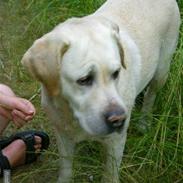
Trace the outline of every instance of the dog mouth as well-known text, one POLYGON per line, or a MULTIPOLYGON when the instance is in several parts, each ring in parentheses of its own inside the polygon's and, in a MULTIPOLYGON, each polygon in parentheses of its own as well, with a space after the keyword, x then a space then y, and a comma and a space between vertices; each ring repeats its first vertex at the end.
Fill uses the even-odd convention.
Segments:
POLYGON ((97 136, 106 136, 110 135, 114 133, 118 133, 118 134, 122 133, 122 132, 124 128, 124 124, 119 126, 113 127, 106 125, 104 121, 104 125, 101 126, 103 127, 99 126, 93 129, 90 129, 90 131, 86 130, 90 135, 97 136))
POLYGON ((74 115, 75 119, 83 130, 89 134, 89 135, 94 136, 107 136, 112 134, 113 133, 122 133, 123 129, 125 125, 125 122, 126 120, 113 123, 107 123, 103 117, 103 120, 101 116, 101 118, 95 118, 95 119, 89 115, 87 118, 80 118, 80 116, 78 115, 74 115))
POLYGON ((108 127, 108 134, 110 134, 115 133, 115 132, 120 134, 122 131, 124 127, 124 124, 118 126, 117 124, 115 127, 108 127))
POLYGON ((114 133, 116 133, 121 134, 123 130, 123 127, 119 127, 121 128, 115 129, 108 128, 107 130, 94 134, 96 136, 109 136, 114 133))

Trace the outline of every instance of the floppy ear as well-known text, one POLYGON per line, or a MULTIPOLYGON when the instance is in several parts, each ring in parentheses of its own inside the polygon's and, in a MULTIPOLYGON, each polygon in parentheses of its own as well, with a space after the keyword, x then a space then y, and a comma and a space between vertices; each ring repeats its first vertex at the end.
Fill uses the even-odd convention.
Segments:
POLYGON ((54 96, 58 95, 59 91, 60 70, 60 63, 62 58, 64 54, 67 50, 69 46, 70 45, 62 41, 54 39, 49 39, 44 37, 35 41, 35 42, 31 48, 26 52, 21 61, 23 65, 27 68, 31 75, 32 75, 45 86, 50 96, 54 96))
POLYGON ((118 33, 114 33, 114 38, 118 47, 119 52, 121 61, 121 63, 124 69, 126 69, 125 59, 123 58, 125 58, 124 55, 124 50, 121 43, 120 39, 119 32, 118 33))
POLYGON ((121 63, 124 69, 126 69, 126 65, 124 59, 124 51, 121 40, 120 35, 120 31, 118 25, 114 23, 113 22, 108 20, 109 19, 102 18, 101 21, 104 25, 111 29, 111 32, 114 39, 115 40, 118 47, 121 61, 121 63))

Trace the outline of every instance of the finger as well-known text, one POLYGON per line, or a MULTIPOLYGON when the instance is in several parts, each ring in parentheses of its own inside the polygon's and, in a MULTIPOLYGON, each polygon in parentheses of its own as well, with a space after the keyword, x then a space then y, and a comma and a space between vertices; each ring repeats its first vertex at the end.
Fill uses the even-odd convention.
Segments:
POLYGON ((36 111, 36 110, 33 104, 29 101, 25 99, 21 98, 21 101, 26 105, 27 109, 27 114, 34 115, 35 115, 36 111))
POLYGON ((31 121, 33 118, 33 116, 31 115, 29 115, 25 117, 26 122, 27 121, 31 121))
POLYGON ((41 149, 41 144, 37 144, 39 145, 34 145, 34 148, 37 149, 41 149))
POLYGON ((13 107, 14 105, 14 99, 15 97, 5 95, 1 93, 0 94, 0 105, 5 108, 11 110, 15 107, 13 107))
POLYGON ((0 102, 1 106, 3 106, 5 108, 9 109, 13 110, 11 109, 16 109, 23 112, 24 113, 29 114, 33 114, 35 113, 35 109, 33 105, 34 104, 30 104, 32 103, 28 101, 28 100, 16 97, 7 96, 2 94, 0 94, 0 102))
POLYGON ((22 112, 17 110, 18 109, 14 109, 12 112, 12 115, 15 116, 16 116, 24 120, 26 119, 26 115, 22 112))
POLYGON ((14 124, 17 128, 21 128, 21 127, 17 121, 16 118, 13 118, 13 122, 14 124))
POLYGON ((42 140, 41 137, 37 136, 35 136, 35 144, 41 144, 42 140))
POLYGON ((13 121, 17 128, 20 128, 25 125, 26 121, 22 120, 22 119, 15 115, 13 115, 13 121))
POLYGON ((28 121, 32 120, 34 116, 33 115, 29 115, 15 109, 15 110, 12 111, 12 115, 15 115, 22 119, 26 121, 28 121))
POLYGON ((13 119, 12 118, 11 111, 7 110, 0 106, 0 115, 8 119, 9 120, 13 119))

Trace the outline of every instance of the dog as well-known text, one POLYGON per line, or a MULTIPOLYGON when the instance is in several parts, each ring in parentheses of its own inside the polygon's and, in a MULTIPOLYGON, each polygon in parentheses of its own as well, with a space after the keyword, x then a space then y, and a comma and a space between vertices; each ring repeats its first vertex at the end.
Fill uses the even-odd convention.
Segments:
POLYGON ((72 160, 75 144, 83 140, 96 140, 102 143, 107 150, 107 154, 105 170, 106 174, 111 175, 108 180, 104 175, 102 182, 107 183, 111 182, 116 183, 120 183, 118 172, 122 158, 132 109, 137 95, 146 87, 147 87, 142 108, 144 114, 151 111, 157 92, 165 83, 168 73, 172 56, 176 48, 178 37, 180 22, 180 16, 178 7, 175 0, 135 0, 131 1, 127 0, 107 0, 101 7, 92 14, 81 18, 71 18, 55 27, 53 30, 34 42, 30 49, 26 52, 22 59, 22 63, 35 78, 42 83, 42 104, 44 108, 55 128, 59 151, 61 157, 59 178, 58 182, 63 183, 67 183, 71 181, 72 173, 72 160))

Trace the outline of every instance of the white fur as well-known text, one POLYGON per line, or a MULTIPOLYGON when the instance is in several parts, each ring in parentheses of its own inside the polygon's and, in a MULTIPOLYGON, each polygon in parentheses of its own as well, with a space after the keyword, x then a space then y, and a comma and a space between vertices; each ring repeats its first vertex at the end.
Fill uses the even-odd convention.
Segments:
POLYGON ((61 167, 59 179, 60 183, 67 183, 71 180, 72 170, 72 160, 74 149, 76 143, 86 139, 97 140, 106 146, 108 156, 106 164, 106 175, 111 175, 111 179, 102 178, 104 183, 119 183, 118 169, 120 165, 121 161, 131 114, 136 96, 149 84, 146 94, 142 111, 147 114, 151 109, 154 102, 157 90, 162 87, 166 79, 169 68, 171 57, 176 47, 180 18, 178 8, 175 0, 109 0, 93 14, 82 18, 72 18, 60 24, 52 31, 36 41, 24 56, 22 62, 28 69, 42 84, 42 103, 55 128, 61 160, 60 165, 61 167), (103 115, 107 109, 115 105, 123 109, 126 116, 126 120, 122 129, 111 133, 104 120, 103 115), (94 78, 94 83, 89 87, 78 85, 77 81, 91 73, 94 78), (112 79, 112 74, 120 68, 120 75, 116 80, 112 79), (124 61, 123 56, 121 47, 123 48, 124 54, 124 61))

